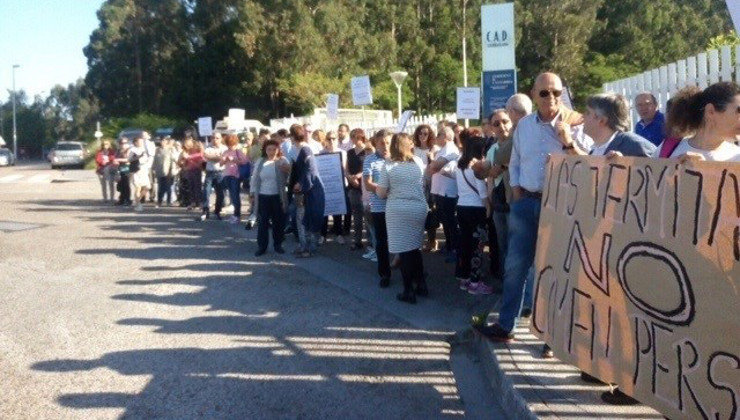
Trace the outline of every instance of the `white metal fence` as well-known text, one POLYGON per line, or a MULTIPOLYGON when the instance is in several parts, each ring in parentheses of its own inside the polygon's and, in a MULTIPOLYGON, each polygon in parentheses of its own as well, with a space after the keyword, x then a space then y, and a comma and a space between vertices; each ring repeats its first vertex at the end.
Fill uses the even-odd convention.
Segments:
POLYGON ((713 49, 695 56, 653 69, 631 77, 603 84, 604 92, 613 92, 622 94, 629 100, 632 111, 632 118, 634 122, 639 120, 633 103, 636 95, 644 91, 650 92, 657 98, 660 108, 664 110, 667 101, 680 89, 693 84, 703 89, 712 84, 721 81, 740 81, 740 45, 734 47, 734 56, 732 46, 723 46, 719 50, 713 49))
MULTIPOLYGON (((312 125, 314 129, 320 128, 326 130, 336 130, 341 122, 349 125, 351 129, 357 128, 361 128, 369 135, 381 129, 388 129, 394 132, 397 128, 398 124, 398 119, 394 118, 391 111, 366 110, 363 115, 361 110, 345 115, 341 111, 338 120, 329 120, 326 116, 326 111, 323 107, 315 110, 313 115, 297 117, 289 117, 270 120, 272 131, 281 128, 287 128, 293 124, 304 124, 308 123, 312 125)), ((404 132, 411 134, 420 125, 425 124, 429 125, 435 130, 438 122, 443 121, 457 121, 456 113, 445 113, 447 114, 412 116, 408 121, 405 127, 404 132)))

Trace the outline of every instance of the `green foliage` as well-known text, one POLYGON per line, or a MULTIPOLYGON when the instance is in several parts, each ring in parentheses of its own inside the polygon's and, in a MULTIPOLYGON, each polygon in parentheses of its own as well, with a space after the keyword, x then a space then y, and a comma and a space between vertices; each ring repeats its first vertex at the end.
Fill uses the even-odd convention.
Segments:
POLYGON ((112 118, 102 125, 101 130, 103 133, 104 137, 115 139, 122 130, 129 128, 137 128, 146 130, 152 133, 158 128, 167 127, 179 127, 187 124, 188 122, 159 115, 155 115, 147 113, 142 113, 129 117, 112 118))
POLYGON ((709 41, 707 45, 707 49, 718 49, 724 46, 729 46, 734 47, 740 44, 740 38, 734 31, 730 31, 730 32, 713 37, 709 41))
MULTIPOLYGON (((251 117, 261 119, 309 111, 324 104, 326 93, 339 93, 341 107, 351 103, 349 81, 354 75, 369 74, 374 86, 375 108, 396 109, 396 90, 387 73, 401 68, 410 74, 404 85, 404 106, 422 113, 454 110, 456 87, 463 85, 462 38, 467 42, 468 85, 481 84, 480 0, 105 0, 98 13, 100 22, 85 50, 90 68, 85 82, 99 100, 103 115, 123 117, 146 113, 190 120, 207 114, 220 119, 230 107, 245 108, 251 117)), ((726 39, 712 39, 732 28, 724 0, 560 0, 515 0, 519 91, 528 91, 535 76, 546 69, 561 74, 574 91, 577 103, 609 81, 684 58, 726 39)))

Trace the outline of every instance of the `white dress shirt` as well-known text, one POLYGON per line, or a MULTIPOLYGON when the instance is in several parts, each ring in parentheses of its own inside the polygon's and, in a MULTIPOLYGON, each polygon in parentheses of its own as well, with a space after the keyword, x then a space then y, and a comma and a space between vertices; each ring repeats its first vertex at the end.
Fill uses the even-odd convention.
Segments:
MULTIPOLYGON (((509 165, 510 181, 512 188, 518 186, 532 192, 542 192, 546 169, 547 155, 565 154, 555 128, 555 124, 562 118, 560 112, 551 122, 545 122, 540 119, 538 113, 534 112, 520 120, 514 132, 511 160, 509 165)), ((583 125, 571 126, 571 136, 576 144, 587 153, 591 150, 593 142, 583 131, 583 125)))

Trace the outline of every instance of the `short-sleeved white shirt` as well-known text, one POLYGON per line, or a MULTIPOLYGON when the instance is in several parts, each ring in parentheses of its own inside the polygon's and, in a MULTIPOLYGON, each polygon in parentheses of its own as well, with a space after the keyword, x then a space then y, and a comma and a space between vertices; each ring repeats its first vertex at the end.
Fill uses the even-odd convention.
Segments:
MULTIPOLYGON (((455 180, 445 176, 440 173, 437 173, 432 176, 431 191, 432 194, 449 197, 458 197, 457 184, 455 180)), ((460 156, 460 152, 457 146, 452 141, 448 141, 438 152, 436 158, 443 158, 449 162, 458 160, 460 156)))
MULTIPOLYGON (((724 141, 720 146, 713 150, 704 150, 695 148, 690 145, 688 139, 684 138, 673 151, 670 158, 675 158, 690 152, 696 153, 702 155, 706 161, 735 162, 740 162, 740 146, 724 141)), ((658 147, 655 151, 652 157, 654 158, 658 158, 660 153, 661 147, 658 147)))

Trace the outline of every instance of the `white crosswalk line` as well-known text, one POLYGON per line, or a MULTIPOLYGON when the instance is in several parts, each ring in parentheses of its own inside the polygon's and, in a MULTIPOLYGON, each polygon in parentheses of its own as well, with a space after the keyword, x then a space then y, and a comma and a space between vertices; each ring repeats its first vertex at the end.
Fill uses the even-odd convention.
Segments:
POLYGON ((25 180, 24 181, 24 182, 29 183, 43 183, 50 182, 50 175, 48 174, 40 173, 42 174, 37 174, 25 180))
POLYGON ((25 176, 21 174, 14 174, 12 175, 8 175, 1 178, 0 179, 0 183, 11 183, 16 181, 19 180, 25 176))

